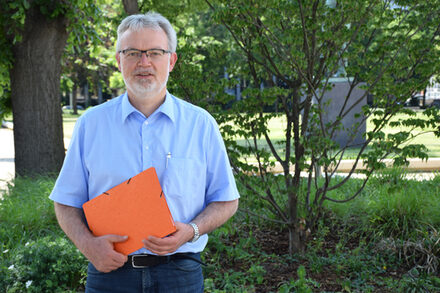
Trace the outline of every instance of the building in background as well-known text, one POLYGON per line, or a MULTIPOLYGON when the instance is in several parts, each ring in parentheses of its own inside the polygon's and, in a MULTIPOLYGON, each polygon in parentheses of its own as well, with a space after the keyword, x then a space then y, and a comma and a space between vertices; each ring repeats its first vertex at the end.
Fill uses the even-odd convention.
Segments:
POLYGON ((440 100, 440 82, 438 78, 432 77, 431 76, 429 88, 428 86, 426 89, 426 100, 432 103, 433 100, 440 100))

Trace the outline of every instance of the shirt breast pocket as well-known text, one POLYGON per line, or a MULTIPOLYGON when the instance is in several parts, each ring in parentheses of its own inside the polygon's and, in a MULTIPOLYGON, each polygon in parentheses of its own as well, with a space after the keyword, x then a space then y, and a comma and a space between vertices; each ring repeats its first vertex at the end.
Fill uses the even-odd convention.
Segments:
POLYGON ((190 158, 170 158, 168 161, 164 178, 164 191, 166 196, 172 200, 203 200, 205 195, 206 173, 206 167, 204 163, 190 158))

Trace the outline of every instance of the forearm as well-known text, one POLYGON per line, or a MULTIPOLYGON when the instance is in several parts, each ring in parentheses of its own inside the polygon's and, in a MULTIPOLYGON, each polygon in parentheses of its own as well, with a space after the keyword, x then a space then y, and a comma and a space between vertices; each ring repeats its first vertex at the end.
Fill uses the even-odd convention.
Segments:
POLYGON ((85 217, 82 209, 77 208, 55 203, 55 211, 59 224, 65 233, 88 260, 92 262, 96 269, 102 272, 110 272, 122 266, 127 260, 126 256, 114 250, 113 244, 116 242, 122 242, 126 240, 127 236, 113 235, 106 235, 98 237, 95 237, 87 227, 85 217))
POLYGON ((88 228, 86 224, 85 217, 82 209, 77 208, 60 204, 55 202, 54 206, 57 219, 60 226, 65 233, 69 238, 77 247, 83 254, 86 254, 87 241, 93 238, 93 235, 88 228))
POLYGON ((237 210, 238 206, 238 199, 232 201, 216 202, 211 203, 197 216, 192 221, 198 226, 200 235, 207 234, 219 227, 223 224, 230 218, 234 215, 237 210))

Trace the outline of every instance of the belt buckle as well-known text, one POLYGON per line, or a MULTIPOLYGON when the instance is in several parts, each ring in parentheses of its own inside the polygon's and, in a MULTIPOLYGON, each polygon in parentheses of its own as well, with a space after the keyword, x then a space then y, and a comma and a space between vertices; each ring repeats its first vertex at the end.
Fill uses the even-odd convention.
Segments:
POLYGON ((147 266, 139 266, 135 264, 135 258, 140 257, 146 257, 143 255, 132 255, 132 259, 131 260, 133 269, 134 268, 144 268, 147 266))

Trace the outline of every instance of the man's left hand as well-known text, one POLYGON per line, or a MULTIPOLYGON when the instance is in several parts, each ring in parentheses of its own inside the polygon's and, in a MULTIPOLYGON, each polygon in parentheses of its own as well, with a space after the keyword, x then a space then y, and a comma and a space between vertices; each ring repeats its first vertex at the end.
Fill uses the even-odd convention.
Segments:
POLYGON ((179 222, 176 222, 176 231, 168 236, 163 238, 159 238, 154 236, 150 236, 146 239, 143 239, 144 247, 154 253, 160 255, 164 255, 175 252, 178 248, 184 244, 192 239, 194 235, 194 231, 191 225, 179 222))

